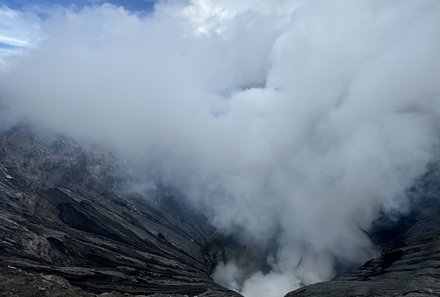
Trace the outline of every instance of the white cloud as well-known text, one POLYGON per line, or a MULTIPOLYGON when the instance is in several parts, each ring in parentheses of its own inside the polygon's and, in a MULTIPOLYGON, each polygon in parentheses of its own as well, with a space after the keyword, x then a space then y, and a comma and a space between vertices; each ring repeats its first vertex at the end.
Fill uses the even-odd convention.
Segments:
POLYGON ((0 62, 4 63, 6 58, 12 56, 22 54, 24 49, 33 47, 37 44, 41 37, 42 32, 40 31, 39 20, 33 13, 21 12, 13 10, 5 6, 0 6, 0 48, 4 47, 0 52, 0 62))
POLYGON ((55 11, 41 25, 48 38, 0 78, 1 97, 7 98, 10 108, 7 114, 23 117, 82 139, 87 138, 107 145, 148 168, 154 168, 165 181, 180 187, 195 205, 206 212, 219 229, 231 233, 237 232, 251 245, 260 246, 270 254, 265 265, 273 270, 259 272, 231 263, 224 264, 216 274, 249 296, 256 290, 266 297, 281 293, 269 284, 279 285, 282 291, 293 289, 301 283, 311 283, 334 276, 334 262, 349 264, 362 262, 375 251, 365 234, 380 211, 401 210, 406 208, 405 190, 433 158, 438 140, 440 105, 440 2, 432 0, 391 1, 359 0, 317 1, 204 1, 186 4, 169 2, 159 4, 151 17, 140 17, 109 5, 73 11, 55 11), (225 271, 233 271, 237 279, 224 279, 225 271))

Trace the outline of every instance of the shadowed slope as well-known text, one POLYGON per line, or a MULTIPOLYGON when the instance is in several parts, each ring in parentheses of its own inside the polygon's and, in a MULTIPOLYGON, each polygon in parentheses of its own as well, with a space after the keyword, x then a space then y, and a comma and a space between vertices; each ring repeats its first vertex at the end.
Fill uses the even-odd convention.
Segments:
MULTIPOLYGON (((149 295, 155 293, 207 296, 240 296, 213 283, 209 275, 218 255, 208 249, 210 240, 216 237, 215 231, 201 215, 195 213, 178 199, 178 195, 162 187, 153 188, 146 194, 128 194, 124 189, 129 182, 128 178, 118 175, 117 165, 112 156, 96 150, 88 150, 63 137, 43 135, 22 125, 0 134, 0 263, 3 268, 0 280, 1 296, 13 288, 6 275, 16 274, 16 278, 26 277, 27 273, 34 275, 33 281, 24 282, 24 288, 38 283, 39 273, 61 277, 73 285, 92 293, 116 292, 149 295), (11 266, 21 270, 12 271, 7 266, 11 266)), ((31 289, 26 293, 21 292, 20 296, 34 296, 31 289)))

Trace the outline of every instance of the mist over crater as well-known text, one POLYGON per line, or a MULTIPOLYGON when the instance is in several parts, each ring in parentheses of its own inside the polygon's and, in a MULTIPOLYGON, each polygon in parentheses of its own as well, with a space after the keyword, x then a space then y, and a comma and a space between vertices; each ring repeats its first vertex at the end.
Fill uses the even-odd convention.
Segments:
POLYGON ((66 135, 84 143, 98 143, 132 166, 131 170, 139 175, 138 189, 148 188, 154 178, 175 187, 192 206, 206 214, 213 225, 223 234, 239 237, 245 244, 255 247, 255 258, 235 259, 219 264, 212 275, 218 282, 247 296, 280 296, 300 286, 331 279, 340 267, 358 266, 378 251, 367 234, 380 214, 402 214, 410 210, 407 191, 438 155, 440 103, 440 2, 433 0, 390 1, 368 0, 304 1, 290 0, 262 1, 195 0, 181 1, 157 1, 153 12, 136 13, 111 4, 99 4, 77 8, 56 8, 40 19, 32 9, 19 13, 14 20, 30 20, 40 33, 34 45, 18 55, 7 57, 0 66, 0 123, 5 127, 22 120, 66 135))

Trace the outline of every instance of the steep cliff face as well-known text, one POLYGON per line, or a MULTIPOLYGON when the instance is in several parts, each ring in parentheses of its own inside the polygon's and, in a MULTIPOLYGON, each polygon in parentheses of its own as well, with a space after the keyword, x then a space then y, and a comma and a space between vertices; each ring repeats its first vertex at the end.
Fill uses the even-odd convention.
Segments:
POLYGON ((0 296, 91 296, 104 293, 108 296, 118 296, 123 293, 138 295, 165 294, 175 296, 241 296, 214 284, 209 275, 219 253, 209 249, 210 242, 216 239, 216 233, 203 216, 197 214, 179 200, 179 196, 171 190, 156 186, 141 195, 126 190, 131 181, 119 174, 118 166, 112 156, 93 149, 88 150, 61 136, 45 135, 26 126, 18 126, 0 134, 0 266, 0 296))
POLYGON ((440 296, 440 170, 438 164, 432 166, 426 175, 412 187, 408 194, 411 198, 411 211, 396 221, 378 220, 371 236, 382 249, 380 256, 367 262, 357 271, 330 281, 308 286, 287 294, 286 297, 342 296, 347 297, 376 296, 417 297, 440 296))

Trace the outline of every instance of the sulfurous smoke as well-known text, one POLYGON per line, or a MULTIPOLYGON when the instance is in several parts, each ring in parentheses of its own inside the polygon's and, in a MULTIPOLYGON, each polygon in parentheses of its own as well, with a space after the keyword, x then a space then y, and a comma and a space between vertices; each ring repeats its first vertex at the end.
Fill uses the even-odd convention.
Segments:
POLYGON ((92 6, 81 9, 53 9, 38 25, 43 33, 39 45, 19 57, 10 58, 0 77, 0 95, 9 118, 25 119, 72 136, 101 143, 148 168, 155 168, 163 180, 180 188, 195 206, 209 215, 212 222, 223 232, 238 235, 249 244, 267 251, 264 269, 250 269, 253 260, 221 263, 213 275, 216 280, 249 296, 277 297, 302 285, 329 279, 335 274, 337 266, 359 264, 376 252, 366 233, 380 212, 399 212, 407 210, 405 191, 435 157, 440 131, 440 2, 436 0, 363 0, 307 1, 281 0, 271 1, 193 0, 188 2, 166 1, 157 3, 153 12, 136 14, 111 5, 92 6))

